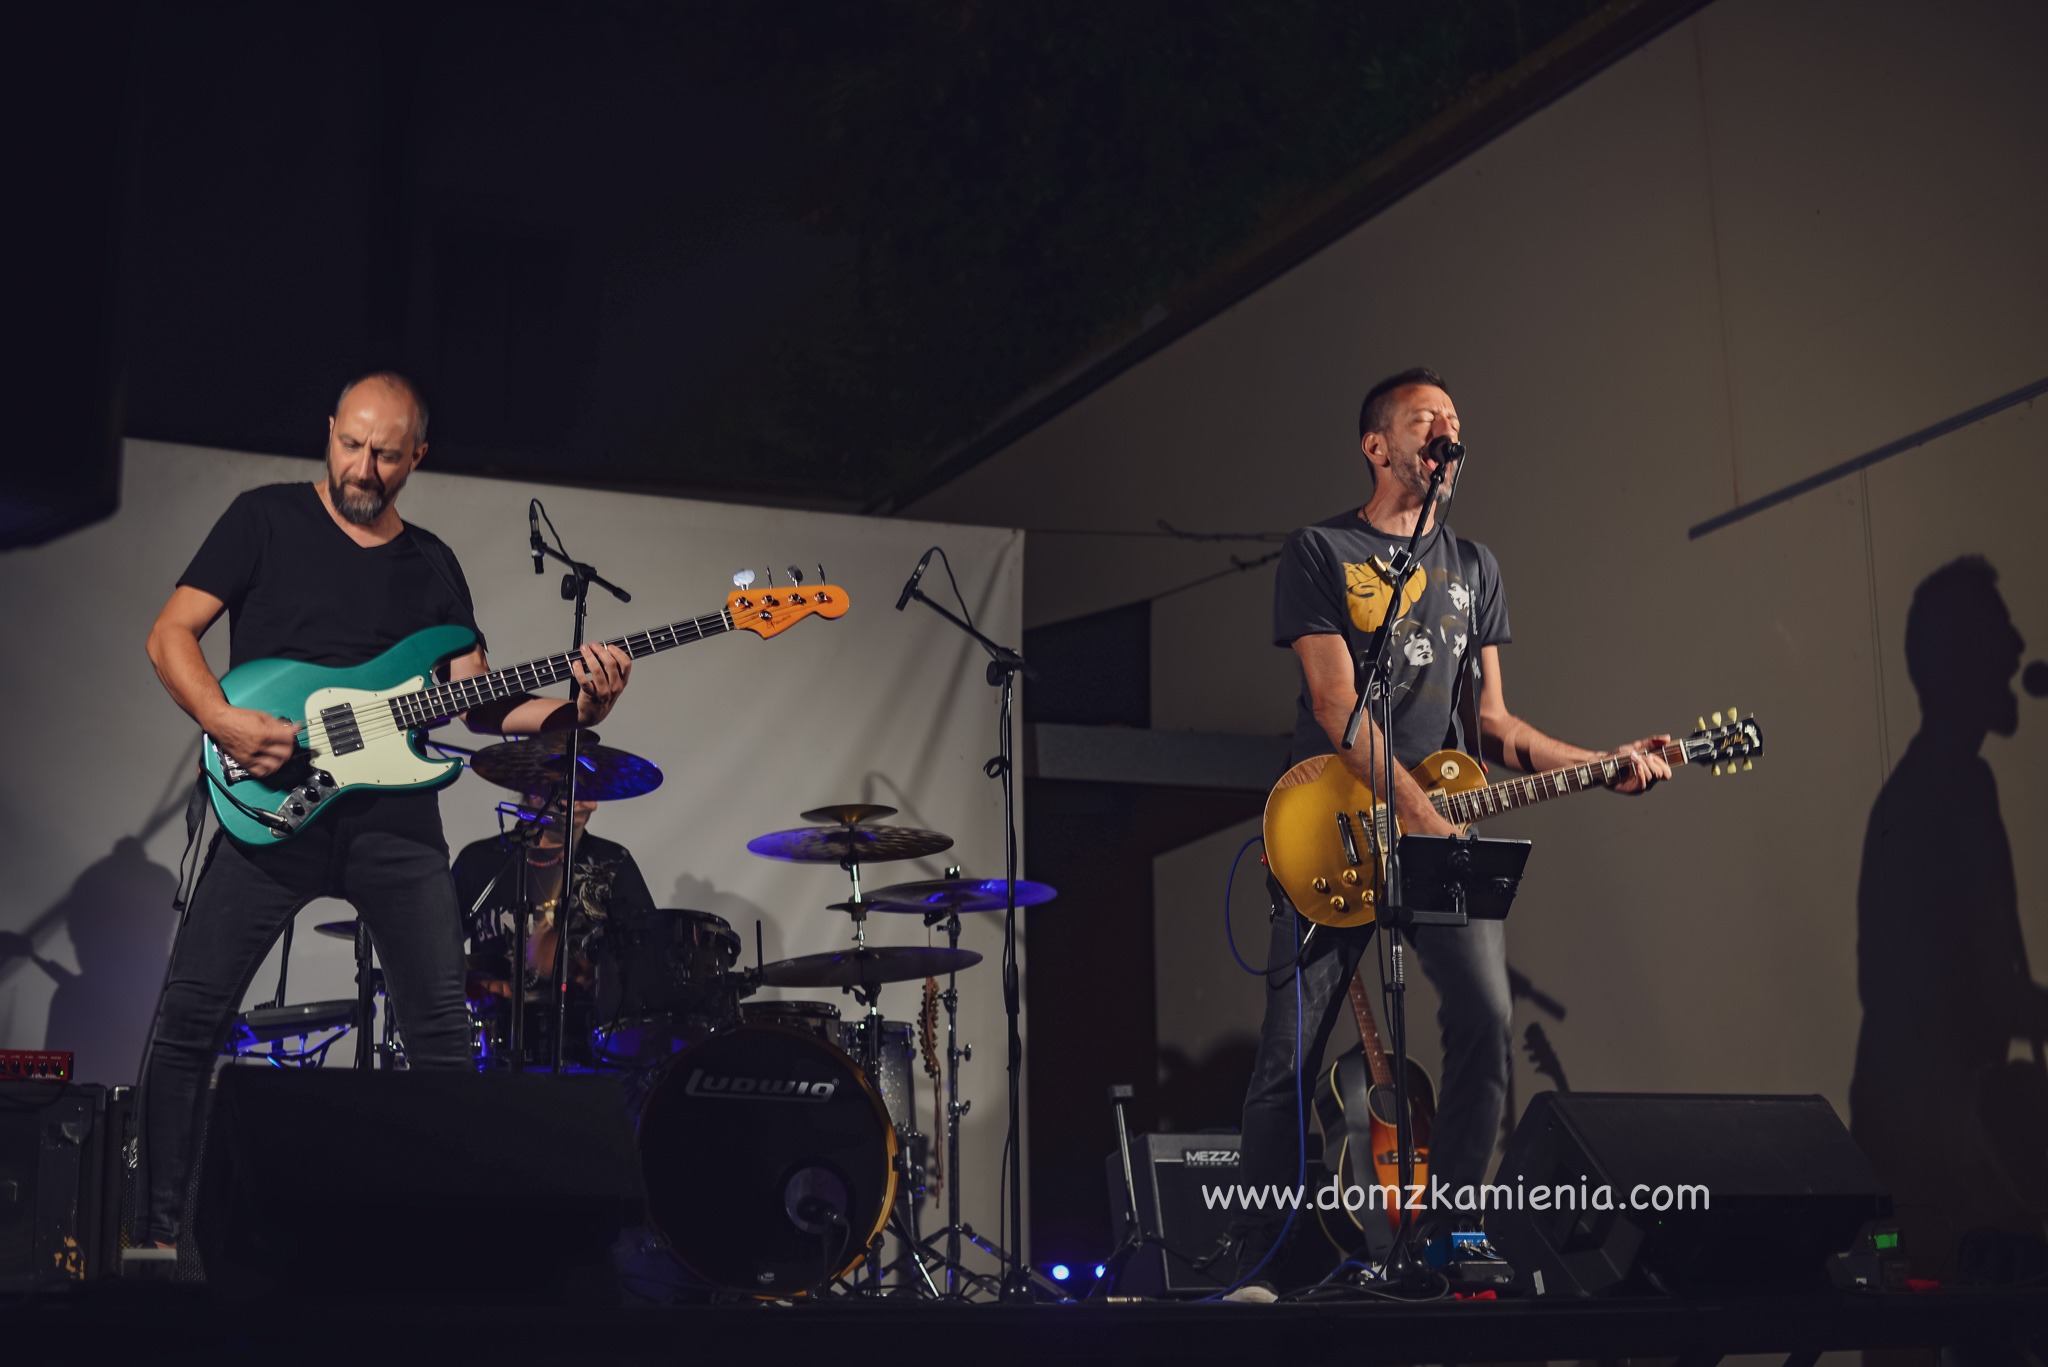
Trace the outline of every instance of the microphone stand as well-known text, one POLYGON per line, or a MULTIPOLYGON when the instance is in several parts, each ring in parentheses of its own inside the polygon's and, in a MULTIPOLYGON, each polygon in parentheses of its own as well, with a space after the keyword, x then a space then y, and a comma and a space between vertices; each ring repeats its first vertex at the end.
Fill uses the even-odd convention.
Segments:
MULTIPOLYGON (((582 729, 572 714, 567 751, 566 805, 561 892, 556 912, 554 1025, 550 1071, 557 1074, 564 1072, 569 982, 568 978, 570 923, 576 900, 576 808, 581 761, 580 748, 582 729)), ((560 561, 569 568, 561 583, 561 598, 574 604, 571 656, 580 652, 584 637, 588 590, 593 583, 604 588, 622 603, 631 601, 631 594, 600 576, 592 565, 568 557, 556 532, 556 545, 550 547, 536 536, 533 548, 540 554, 560 561)), ((582 690, 573 672, 573 657, 571 662, 569 702, 573 710, 582 690)), ((517 945, 519 981, 523 981, 525 945, 517 945)))
POLYGON ((1417 565, 1417 548, 1428 526, 1443 531, 1446 516, 1436 514, 1436 497, 1449 461, 1437 459, 1410 539, 1389 566, 1390 601, 1356 669, 1353 681, 1357 697, 1343 737, 1343 748, 1353 749, 1373 686, 1377 688, 1380 763, 1374 772, 1382 781, 1372 828, 1363 834, 1380 870, 1377 919, 1387 927, 1389 942, 1389 1033, 1392 1052, 1397 1164, 1402 1206, 1399 1227, 1385 1267, 1385 1281, 1397 1284, 1419 1280, 1427 1269, 1414 1247, 1415 1213, 1408 1195, 1413 1185, 1414 1152, 1407 1078, 1404 925, 1415 924, 1403 904, 1394 793, 1392 678, 1386 655, 1394 622, 1403 614, 1405 585, 1417 565))
MULTIPOLYGON (((1016 892, 1018 849, 1014 783, 1014 699, 1017 674, 1035 677, 1020 654, 988 638, 966 621, 924 594, 917 584, 923 565, 907 587, 905 597, 922 603, 982 646, 991 658, 984 673, 988 684, 999 688, 999 754, 985 765, 985 773, 1000 780, 1004 807, 1006 897, 1002 984, 1005 1011, 1008 1070, 1007 1170, 1008 1222, 1014 1252, 995 1251, 1006 1265, 1002 1279, 1001 1300, 1031 1300, 1032 1282, 1024 1267, 1021 1190, 1020 1081, 1023 1050, 1020 1031, 1020 996, 1017 966, 1017 917, 1016 892)), ((957 1167, 951 1178, 957 1182, 957 1167)))

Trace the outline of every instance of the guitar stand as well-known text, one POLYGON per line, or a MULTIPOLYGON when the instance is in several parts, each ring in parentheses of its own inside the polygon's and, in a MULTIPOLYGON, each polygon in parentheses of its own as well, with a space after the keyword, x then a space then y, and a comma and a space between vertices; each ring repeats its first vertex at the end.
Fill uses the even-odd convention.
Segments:
POLYGON ((1124 1103, 1134 1096, 1134 1088, 1128 1084, 1114 1084, 1108 1090, 1113 1108, 1123 1183, 1124 1207, 1124 1235, 1118 1245, 1102 1263, 1104 1270, 1084 1299, 1094 1299, 1098 1293, 1110 1298, 1120 1294, 1123 1274, 1131 1258, 1147 1247, 1157 1248, 1166 1256, 1186 1266, 1201 1267, 1203 1263, 1188 1258, 1145 1224, 1137 1198, 1129 1135, 1124 1103))

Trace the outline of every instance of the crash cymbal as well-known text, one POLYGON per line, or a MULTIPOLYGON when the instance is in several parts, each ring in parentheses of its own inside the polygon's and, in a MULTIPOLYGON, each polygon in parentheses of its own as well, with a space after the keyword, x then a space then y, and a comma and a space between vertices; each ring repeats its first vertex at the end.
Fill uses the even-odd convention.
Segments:
POLYGON ((800 814, 803 820, 830 825, 854 825, 895 815, 899 809, 877 804, 840 804, 808 810, 800 814))
MULTIPOLYGON (((470 758, 470 768, 484 779, 523 795, 545 793, 567 784, 567 732, 554 732, 516 741, 507 741, 480 749, 470 758)), ((584 732, 577 755, 582 769, 576 784, 579 801, 612 801, 641 795, 656 789, 664 781, 661 770, 649 761, 625 751, 595 744, 595 732, 584 732)))
MULTIPOLYGON (((876 890, 866 895, 865 901, 870 910, 895 913, 976 912, 1003 910, 1008 906, 1007 880, 954 878, 903 883, 876 890)), ((1052 886, 1020 879, 1015 884, 1016 905, 1020 907, 1036 906, 1052 900, 1058 894, 1052 886)))
POLYGON ((766 964, 758 971, 761 985, 776 987, 858 987, 947 975, 978 963, 983 957, 979 952, 943 947, 889 947, 861 948, 802 956, 766 964))
POLYGON ((953 845, 953 838, 937 832, 907 827, 885 826, 836 826, 800 828, 770 833, 748 841, 748 849, 760 856, 793 862, 840 863, 869 863, 922 857, 944 851, 953 845))

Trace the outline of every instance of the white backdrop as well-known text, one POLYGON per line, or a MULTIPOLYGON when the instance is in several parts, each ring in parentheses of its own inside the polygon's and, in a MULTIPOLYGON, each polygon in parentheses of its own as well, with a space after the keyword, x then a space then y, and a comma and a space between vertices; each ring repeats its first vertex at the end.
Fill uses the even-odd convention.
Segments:
MULTIPOLYGON (((401 496, 403 514, 447 539, 461 562, 498 667, 566 648, 571 626, 556 567, 536 578, 526 555, 526 500, 540 494, 571 552, 635 594, 629 606, 594 592, 587 634, 599 640, 720 608, 737 568, 825 570, 852 602, 843 619, 802 621, 770 641, 738 632, 638 661, 626 697, 601 730, 603 742, 653 759, 667 779, 655 793, 600 808, 590 829, 632 848, 658 904, 711 911, 731 921, 751 952, 758 917, 769 960, 841 946, 850 926, 823 905, 848 894, 841 869, 767 861, 746 852, 749 837, 802 824, 800 811, 837 802, 882 802, 902 809, 895 822, 944 830, 957 844, 934 859, 868 867, 866 885, 939 876, 948 862, 985 877, 1002 872, 1001 794, 981 768, 996 746, 996 708, 977 647, 922 606, 890 611, 903 579, 927 545, 945 545, 977 623, 999 641, 1019 638, 1022 533, 527 485, 433 473, 430 459, 401 496)), ((53 544, 0 558, 10 668, 0 672, 0 709, 17 720, 0 799, 0 1047, 75 1049, 81 1081, 131 1081, 172 934, 171 900, 197 733, 159 687, 141 646, 152 619, 215 518, 241 489, 318 476, 309 461, 130 441, 118 515, 53 544)), ((962 977, 962 1038, 978 1046, 961 1084, 975 1104, 964 1131, 967 1219, 993 1232, 1004 1111, 998 917, 979 916, 962 941, 987 959, 962 977)), ((344 904, 323 900, 300 913, 290 968, 291 1001, 351 996, 353 968, 348 944, 311 933, 313 923, 349 915, 344 904)), ((451 848, 495 832, 500 790, 467 775, 441 798, 451 848)), ((927 935, 917 917, 874 916, 870 940, 922 945, 927 935)), ((913 1019, 920 987, 907 983, 884 993, 887 1016, 913 1019)), ((269 998, 276 981, 275 953, 252 988, 251 1003, 269 998)), ((205 641, 217 673, 228 658, 225 623, 205 641)), ((817 990, 763 994, 833 1000, 851 1014, 852 999, 817 990)), ((923 587, 943 602, 947 581, 936 562, 923 587)), ((931 1132, 931 1089, 920 1080, 921 1129, 931 1132)), ((448 740, 485 744, 457 725, 448 740)))

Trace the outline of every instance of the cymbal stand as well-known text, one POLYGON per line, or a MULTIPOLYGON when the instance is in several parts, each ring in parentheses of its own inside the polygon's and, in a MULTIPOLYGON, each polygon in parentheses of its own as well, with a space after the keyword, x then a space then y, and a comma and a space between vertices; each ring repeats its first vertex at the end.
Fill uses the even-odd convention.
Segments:
MULTIPOLYGON (((961 1209, 961 1123, 973 1103, 959 1097, 959 1065, 972 1059, 972 1046, 957 1041, 957 972, 949 974, 946 990, 939 995, 946 1014, 946 1146, 947 1226, 922 1239, 921 1246, 946 1266, 946 1288, 943 1299, 965 1299, 968 1291, 962 1282, 991 1280, 969 1270, 962 1261, 963 1240, 987 1253, 1006 1269, 1016 1262, 1005 1248, 981 1235, 963 1220, 961 1209), (934 1246, 943 1241, 944 1251, 934 1246)), ((962 924, 956 909, 925 916, 927 926, 944 925, 949 948, 958 948, 962 924)), ((1024 1269, 1029 1286, 1060 1301, 1071 1299, 1063 1288, 1033 1268, 1024 1269)))

